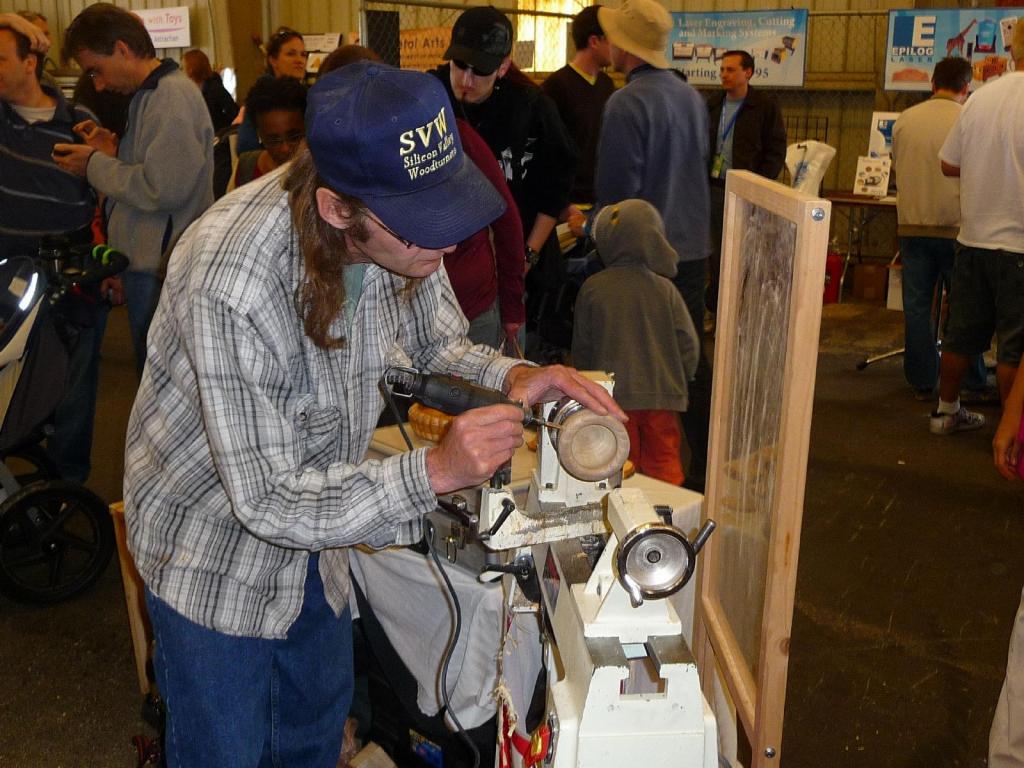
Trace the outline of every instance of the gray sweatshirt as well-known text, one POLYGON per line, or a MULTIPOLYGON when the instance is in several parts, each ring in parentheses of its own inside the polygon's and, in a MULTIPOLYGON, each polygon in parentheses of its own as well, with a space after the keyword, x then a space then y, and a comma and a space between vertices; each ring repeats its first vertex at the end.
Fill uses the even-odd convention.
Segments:
POLYGON ((676 274, 677 254, 665 237, 664 225, 656 209, 644 200, 634 199, 604 206, 594 221, 593 236, 606 269, 586 279, 575 304, 572 361, 577 368, 605 370, 615 373, 615 399, 625 410, 662 410, 685 411, 688 403, 688 384, 696 371, 699 347, 695 328, 679 293, 669 278, 676 274))
POLYGON ((131 270, 163 274, 167 256, 180 235, 212 203, 213 131, 211 120, 200 91, 170 60, 165 60, 146 80, 131 100, 125 134, 120 137, 117 158, 97 152, 91 156, 87 169, 87 179, 96 190, 107 196, 108 236, 110 244, 129 257, 131 270))

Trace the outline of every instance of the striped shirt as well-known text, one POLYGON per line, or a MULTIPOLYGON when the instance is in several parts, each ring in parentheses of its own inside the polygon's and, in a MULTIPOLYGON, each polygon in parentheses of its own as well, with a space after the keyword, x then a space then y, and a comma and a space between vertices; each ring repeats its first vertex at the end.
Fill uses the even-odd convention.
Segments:
POLYGON ((227 634, 282 638, 300 613, 308 553, 320 550, 319 568, 328 601, 339 615, 348 600, 347 546, 363 543, 378 547, 419 539, 419 517, 436 506, 422 449, 381 460, 364 460, 382 405, 378 383, 387 365, 404 362, 422 370, 455 374, 498 388, 516 362, 465 340, 466 324, 443 268, 406 291, 407 280, 369 263, 350 325, 342 313, 331 332, 347 329, 344 349, 324 351, 305 336, 294 302, 304 269, 290 221, 289 207, 278 170, 224 197, 186 232, 171 255, 167 278, 150 332, 145 372, 129 423, 126 452, 125 509, 131 551, 144 581, 154 593, 192 621, 227 634))
POLYGON ((16 254, 34 255, 43 236, 77 231, 89 226, 95 212, 96 196, 87 181, 61 169, 52 159, 53 146, 57 143, 82 143, 72 129, 75 124, 86 119, 97 120, 89 110, 69 104, 57 89, 43 84, 44 93, 57 101, 52 119, 33 123, 26 122, 8 102, 0 100, 0 257, 16 254))

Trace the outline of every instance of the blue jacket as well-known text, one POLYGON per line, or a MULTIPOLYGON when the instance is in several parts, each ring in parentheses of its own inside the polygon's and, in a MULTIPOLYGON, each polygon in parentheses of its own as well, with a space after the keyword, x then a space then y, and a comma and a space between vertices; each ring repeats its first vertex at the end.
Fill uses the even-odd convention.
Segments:
POLYGON ((667 238, 678 254, 680 262, 707 259, 709 252, 710 205, 707 172, 709 160, 707 109, 701 95, 672 72, 644 65, 629 73, 627 85, 612 95, 606 104, 599 143, 595 186, 598 207, 630 198, 642 198, 655 206, 664 220, 667 238))

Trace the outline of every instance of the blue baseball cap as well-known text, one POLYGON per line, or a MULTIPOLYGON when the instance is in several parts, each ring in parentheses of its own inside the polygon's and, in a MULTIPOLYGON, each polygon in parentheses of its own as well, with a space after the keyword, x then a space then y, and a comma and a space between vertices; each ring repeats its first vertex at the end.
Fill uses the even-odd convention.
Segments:
POLYGON ((306 115, 306 137, 317 171, 332 189, 359 198, 388 228, 422 248, 441 248, 456 244, 487 226, 505 211, 504 199, 464 152, 447 92, 437 77, 423 72, 397 69, 379 62, 359 61, 325 74, 309 91, 306 115))

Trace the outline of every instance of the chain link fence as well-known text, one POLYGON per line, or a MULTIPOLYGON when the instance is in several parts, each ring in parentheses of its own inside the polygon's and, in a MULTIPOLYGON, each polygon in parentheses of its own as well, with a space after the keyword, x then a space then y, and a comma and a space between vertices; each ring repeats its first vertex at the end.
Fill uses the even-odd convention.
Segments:
MULTIPOLYGON (((924 99, 928 94, 887 92, 883 91, 887 11, 858 11, 810 12, 803 88, 770 89, 782 108, 789 144, 812 139, 834 146, 838 151, 823 181, 823 190, 852 191, 858 156, 867 154, 872 111, 900 111, 924 99)), ((427 0, 406 0, 402 2, 365 2, 362 9, 362 39, 387 61, 398 66, 427 69, 438 65, 450 39, 450 28, 466 6, 427 0)), ((515 25, 514 61, 523 69, 539 80, 569 60, 574 50, 568 28, 572 15, 503 8, 515 25)), ((894 220, 893 227, 878 226, 864 245, 865 253, 891 254, 894 220)), ((847 229, 846 210, 836 210, 833 217, 834 231, 842 238, 847 229)), ((706 96, 712 89, 700 88, 706 96)))

